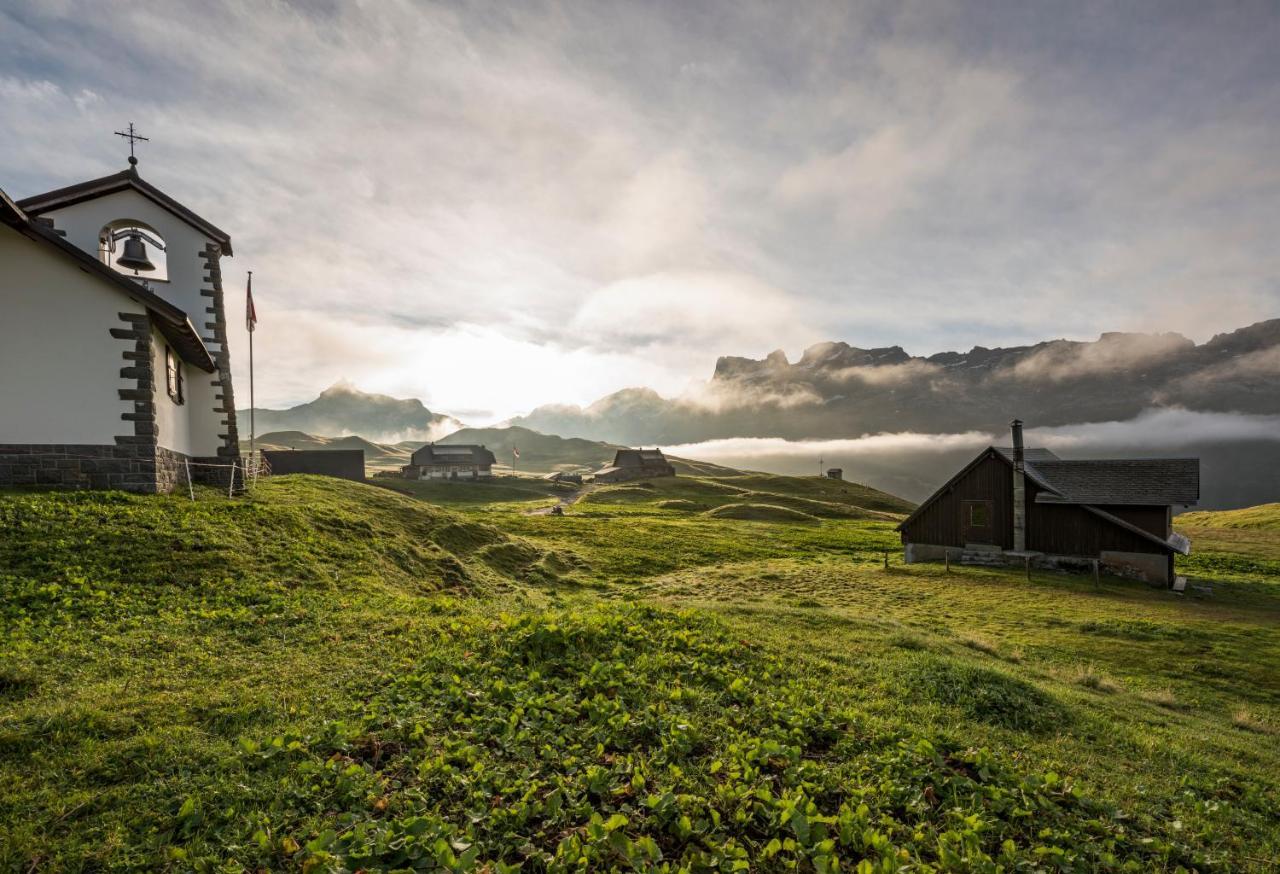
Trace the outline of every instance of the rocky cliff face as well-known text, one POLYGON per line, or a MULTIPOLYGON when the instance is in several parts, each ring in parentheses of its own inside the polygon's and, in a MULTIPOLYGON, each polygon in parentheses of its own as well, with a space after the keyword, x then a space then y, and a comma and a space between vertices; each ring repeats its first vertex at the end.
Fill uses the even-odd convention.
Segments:
POLYGON ((1178 334, 1108 333, 1091 342, 1053 340, 1026 346, 912 356, 900 346, 866 349, 835 341, 813 345, 793 363, 779 350, 762 359, 722 357, 704 393, 667 400, 648 389, 625 389, 584 408, 560 406, 540 408, 515 422, 538 430, 629 444, 693 442, 723 437, 833 438, 888 431, 950 433, 971 430, 1000 431, 1014 414, 1040 426, 1128 419, 1149 408, 1177 406, 1215 412, 1280 413, 1280 318, 1216 336, 1201 346, 1178 334))

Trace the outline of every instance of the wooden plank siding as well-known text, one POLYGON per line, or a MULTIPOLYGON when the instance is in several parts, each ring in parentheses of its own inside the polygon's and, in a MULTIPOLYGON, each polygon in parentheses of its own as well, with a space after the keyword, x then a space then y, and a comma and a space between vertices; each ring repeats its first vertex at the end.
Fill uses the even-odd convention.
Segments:
POLYGON ((1098 508, 1142 529, 1162 539, 1167 539, 1172 533, 1172 508, 1168 506, 1137 506, 1115 505, 1098 505, 1098 508))
POLYGON ((1161 554, 1167 551, 1149 540, 1105 520, 1077 505, 1051 504, 1030 504, 1028 508, 1027 546, 1029 550, 1057 555, 1094 557, 1105 551, 1116 551, 1161 554))
POLYGON ((1013 504, 1012 499, 1013 473, 1011 466, 992 451, 986 457, 956 481, 936 500, 921 511, 902 531, 902 541, 943 546, 963 547, 965 543, 962 532, 962 505, 964 501, 980 500, 991 501, 994 543, 1004 549, 1012 549, 1013 504))

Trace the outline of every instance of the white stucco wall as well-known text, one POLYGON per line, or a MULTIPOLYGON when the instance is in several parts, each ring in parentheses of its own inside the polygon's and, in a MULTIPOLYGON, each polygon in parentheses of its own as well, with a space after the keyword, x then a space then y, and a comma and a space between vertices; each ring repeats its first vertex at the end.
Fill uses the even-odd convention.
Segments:
POLYGON ((98 234, 107 223, 121 219, 135 219, 153 228, 165 239, 169 281, 151 283, 152 291, 185 311, 201 337, 211 341, 211 332, 204 328, 205 321, 212 321, 204 311, 210 302, 199 293, 204 286, 204 262, 198 255, 210 240, 198 231, 155 203, 130 189, 41 214, 52 219, 56 228, 66 232, 66 240, 98 258, 98 234))
MULTIPOLYGON (((41 214, 53 220, 55 228, 65 232, 68 241, 97 257, 99 232, 107 223, 121 219, 137 220, 155 229, 165 239, 168 281, 151 283, 152 291, 183 310, 212 353, 216 347, 212 331, 204 326, 215 319, 205 311, 214 301, 199 294, 207 286, 205 264, 200 255, 210 240, 194 228, 137 192, 128 190, 41 214)), ((168 413, 164 405, 171 403, 161 381, 157 383, 157 423, 160 427, 160 446, 198 456, 215 456, 226 428, 221 422, 225 415, 214 411, 223 404, 215 396, 222 393, 222 387, 211 384, 220 377, 187 365, 186 400, 183 411, 186 421, 169 420, 168 427, 159 417, 168 413), (188 449, 175 445, 184 440, 188 449)), ((155 362, 158 377, 162 375, 163 348, 160 344, 155 362)))
POLYGON ((157 445, 183 454, 192 455, 200 454, 193 451, 190 409, 192 377, 198 374, 203 377, 204 373, 179 360, 184 380, 184 404, 178 404, 169 395, 167 389, 166 353, 167 340, 153 328, 152 337, 152 357, 155 381, 155 400, 156 422, 158 429, 157 445))
POLYGON ((121 420, 121 414, 132 410, 132 402, 119 400, 118 389, 133 385, 119 378, 120 368, 129 364, 120 356, 131 344, 111 337, 109 329, 129 327, 117 317, 120 312, 146 313, 143 306, 84 272, 49 247, 27 239, 9 227, 0 226, 0 443, 113 444, 115 435, 132 434, 132 424, 121 420))
POLYGON ((217 402, 214 396, 220 390, 210 384, 218 378, 216 373, 210 374, 185 362, 181 362, 184 385, 184 403, 178 404, 168 395, 165 350, 168 343, 164 336, 153 328, 152 341, 153 362, 155 377, 155 407, 159 446, 194 457, 214 457, 222 443, 219 436, 225 430, 220 423, 221 415, 212 412, 217 402))

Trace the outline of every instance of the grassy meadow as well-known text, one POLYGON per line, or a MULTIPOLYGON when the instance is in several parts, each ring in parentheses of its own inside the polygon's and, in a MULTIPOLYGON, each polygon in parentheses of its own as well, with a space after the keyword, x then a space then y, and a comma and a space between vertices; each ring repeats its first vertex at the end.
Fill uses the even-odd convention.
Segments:
POLYGON ((108 493, 0 494, 0 870, 598 871, 1273 871, 1280 866, 1280 512, 1280 508, 1179 516, 1196 549, 1180 568, 1214 594, 1181 596, 1119 579, 901 564, 894 525, 903 501, 848 482, 721 472, 574 492, 541 480, 371 485, 308 477, 266 479, 251 496, 139 497, 108 493))

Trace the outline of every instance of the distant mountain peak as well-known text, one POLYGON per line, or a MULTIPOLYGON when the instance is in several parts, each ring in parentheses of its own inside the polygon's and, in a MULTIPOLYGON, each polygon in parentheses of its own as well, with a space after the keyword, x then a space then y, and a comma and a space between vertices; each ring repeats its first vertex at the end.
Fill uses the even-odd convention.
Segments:
POLYGON ((349 380, 341 379, 322 391, 315 400, 285 409, 256 409, 254 413, 260 431, 294 431, 322 437, 339 438, 359 434, 379 443, 395 443, 407 440, 426 441, 440 438, 464 426, 455 417, 431 412, 418 398, 395 398, 388 395, 363 392, 349 380))

